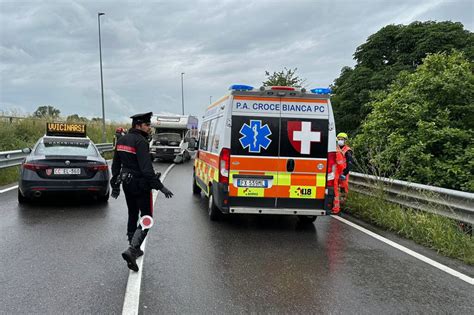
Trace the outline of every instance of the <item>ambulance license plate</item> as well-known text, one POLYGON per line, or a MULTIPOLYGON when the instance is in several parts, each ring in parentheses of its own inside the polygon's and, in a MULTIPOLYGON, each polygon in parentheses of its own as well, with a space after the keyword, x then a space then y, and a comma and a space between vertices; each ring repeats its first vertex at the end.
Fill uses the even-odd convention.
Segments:
POLYGON ((54 174, 57 175, 80 175, 81 173, 81 169, 79 168, 55 168, 54 170, 54 174))
POLYGON ((238 179, 237 184, 238 187, 245 187, 264 188, 268 188, 268 180, 260 179, 238 179))

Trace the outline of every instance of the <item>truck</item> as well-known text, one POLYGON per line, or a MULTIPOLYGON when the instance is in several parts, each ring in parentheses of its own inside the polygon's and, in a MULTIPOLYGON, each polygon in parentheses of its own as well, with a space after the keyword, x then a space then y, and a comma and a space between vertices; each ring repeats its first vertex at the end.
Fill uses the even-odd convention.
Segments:
POLYGON ((195 116, 187 115, 163 114, 153 115, 151 120, 152 134, 152 138, 150 142, 150 152, 152 161, 156 159, 168 161, 181 162, 190 160, 192 151, 194 151, 197 145, 198 129, 198 120, 195 116))

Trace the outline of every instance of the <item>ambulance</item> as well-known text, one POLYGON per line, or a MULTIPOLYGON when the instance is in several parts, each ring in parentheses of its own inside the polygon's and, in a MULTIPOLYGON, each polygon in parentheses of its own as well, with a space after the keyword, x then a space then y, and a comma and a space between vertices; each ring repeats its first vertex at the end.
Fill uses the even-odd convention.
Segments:
POLYGON ((208 197, 208 212, 211 220, 217 220, 223 214, 265 214, 296 215, 301 222, 306 223, 314 222, 318 216, 330 214, 334 197, 333 189, 336 158, 336 144, 335 123, 330 100, 330 88, 321 88, 309 90, 284 86, 268 86, 257 88, 246 85, 234 85, 229 88, 229 93, 208 107, 204 116, 199 135, 199 146, 194 165, 193 180, 193 194, 203 193, 208 197))

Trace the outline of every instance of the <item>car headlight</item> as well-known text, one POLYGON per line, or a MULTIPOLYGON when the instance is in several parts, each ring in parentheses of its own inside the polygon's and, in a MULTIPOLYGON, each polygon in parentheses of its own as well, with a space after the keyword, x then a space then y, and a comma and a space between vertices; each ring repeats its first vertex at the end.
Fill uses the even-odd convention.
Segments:
POLYGON ((179 149, 174 149, 175 154, 176 153, 180 153, 181 150, 179 149))

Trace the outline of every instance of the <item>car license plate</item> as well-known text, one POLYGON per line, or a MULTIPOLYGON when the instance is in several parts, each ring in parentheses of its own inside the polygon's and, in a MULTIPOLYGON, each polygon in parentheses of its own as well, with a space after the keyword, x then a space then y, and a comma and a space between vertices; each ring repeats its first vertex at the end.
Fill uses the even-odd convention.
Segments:
POLYGON ((57 175, 80 175, 81 173, 81 169, 79 168, 55 168, 54 170, 54 174, 57 175))
POLYGON ((238 179, 237 184, 238 187, 245 187, 264 188, 268 188, 268 180, 258 179, 238 179))

